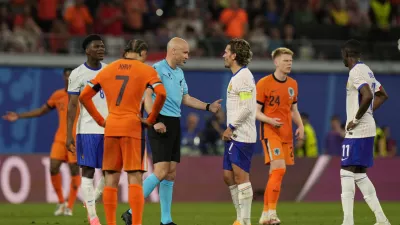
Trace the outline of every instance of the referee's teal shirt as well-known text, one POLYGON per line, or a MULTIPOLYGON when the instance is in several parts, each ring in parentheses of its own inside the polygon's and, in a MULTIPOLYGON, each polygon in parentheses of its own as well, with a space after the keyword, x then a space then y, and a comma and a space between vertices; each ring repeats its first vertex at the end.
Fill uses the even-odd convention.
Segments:
MULTIPOLYGON (((164 86, 166 90, 167 96, 166 100, 160 114, 164 116, 175 117, 181 117, 181 106, 182 100, 184 95, 188 94, 188 87, 184 77, 184 74, 181 68, 177 67, 174 69, 169 66, 168 62, 164 58, 164 60, 158 62, 153 65, 153 68, 157 71, 164 86)), ((155 94, 153 94, 152 98, 155 99, 155 94)))

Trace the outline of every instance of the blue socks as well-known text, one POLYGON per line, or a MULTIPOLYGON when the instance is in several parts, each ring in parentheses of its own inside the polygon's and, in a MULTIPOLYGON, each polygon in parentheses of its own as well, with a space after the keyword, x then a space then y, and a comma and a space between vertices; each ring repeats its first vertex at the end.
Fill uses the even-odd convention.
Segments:
POLYGON ((159 192, 161 208, 161 221, 163 224, 167 224, 172 222, 171 212, 171 208, 173 191, 173 187, 174 183, 173 181, 163 180, 160 184, 159 192))
MULTIPOLYGON (((160 181, 153 173, 145 179, 143 183, 143 187, 144 197, 147 198, 155 188, 160 182, 160 181)), ((132 213, 131 209, 130 208, 129 213, 132 213)))

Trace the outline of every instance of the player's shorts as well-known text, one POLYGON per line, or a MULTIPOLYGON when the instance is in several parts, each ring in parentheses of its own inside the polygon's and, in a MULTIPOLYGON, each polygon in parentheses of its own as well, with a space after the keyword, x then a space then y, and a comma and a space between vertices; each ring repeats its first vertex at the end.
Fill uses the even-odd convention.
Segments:
POLYGON ((374 137, 369 137, 365 138, 345 138, 342 145, 342 155, 341 166, 361 166, 367 168, 373 166, 373 153, 374 141, 374 137))
POLYGON ((252 156, 255 148, 255 143, 246 143, 238 142, 233 140, 225 143, 225 147, 223 163, 223 169, 226 170, 233 171, 232 164, 234 164, 240 168, 248 173, 250 172, 252 156))
POLYGON ((262 142, 265 158, 265 164, 270 164, 271 161, 275 160, 284 159, 286 165, 294 165, 294 160, 293 143, 286 143, 282 142, 279 138, 270 138, 266 139, 263 139, 262 142))
POLYGON ((180 118, 176 117, 171 117, 159 115, 156 122, 162 122, 166 127, 166 133, 157 133, 154 128, 148 128, 148 136, 152 154, 153 164, 159 162, 180 162, 181 150, 181 131, 180 118))
POLYGON ((104 147, 105 147, 104 151, 103 170, 108 171, 121 171, 122 169, 125 171, 147 171, 147 160, 145 148, 145 139, 138 139, 130 137, 119 137, 105 136, 104 147))
POLYGON ((54 141, 56 142, 53 142, 51 150, 50 157, 52 159, 58 160, 69 163, 76 163, 77 161, 76 155, 73 153, 68 151, 64 142, 54 141))
POLYGON ((104 143, 104 134, 76 134, 76 144, 77 162, 79 166, 85 166, 95 168, 102 168, 103 159, 104 143))

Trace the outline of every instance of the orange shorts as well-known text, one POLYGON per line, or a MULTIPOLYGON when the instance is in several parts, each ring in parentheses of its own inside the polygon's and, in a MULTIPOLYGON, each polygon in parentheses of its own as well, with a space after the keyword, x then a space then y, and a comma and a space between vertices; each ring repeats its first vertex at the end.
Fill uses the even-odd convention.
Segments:
POLYGON ((106 136, 104 139, 103 169, 103 170, 108 171, 120 171, 124 168, 124 171, 147 171, 147 158, 145 148, 145 140, 138 139, 130 137, 118 137, 106 136))
POLYGON ((271 161, 275 160, 284 159, 287 166, 288 165, 294 165, 294 160, 293 143, 284 143, 279 139, 281 138, 270 138, 268 139, 263 139, 262 142, 265 158, 265 164, 270 164, 271 161))
POLYGON ((69 163, 77 163, 76 154, 73 153, 68 151, 64 142, 54 141, 52 145, 50 156, 51 159, 54 159, 69 163))

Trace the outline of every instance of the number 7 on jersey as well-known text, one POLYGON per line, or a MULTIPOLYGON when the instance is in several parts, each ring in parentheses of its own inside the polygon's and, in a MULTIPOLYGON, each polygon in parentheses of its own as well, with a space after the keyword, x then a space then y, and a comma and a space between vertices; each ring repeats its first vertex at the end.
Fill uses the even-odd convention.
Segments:
POLYGON ((120 90, 116 103, 116 106, 119 106, 121 102, 123 95, 125 91, 126 86, 129 80, 129 76, 125 75, 116 75, 116 80, 122 80, 123 82, 121 87, 120 90))

